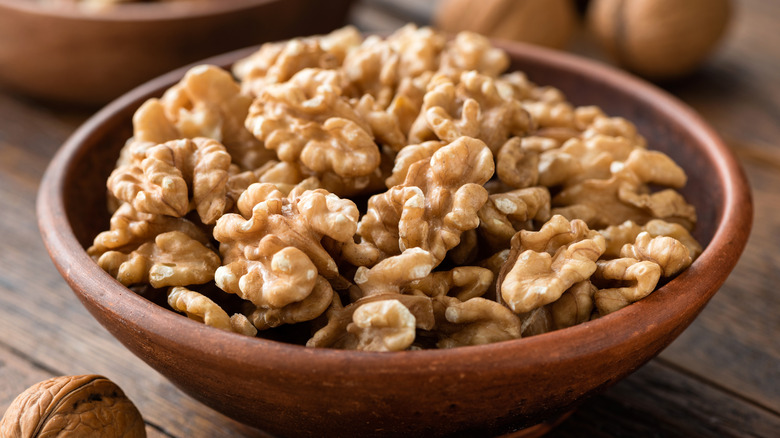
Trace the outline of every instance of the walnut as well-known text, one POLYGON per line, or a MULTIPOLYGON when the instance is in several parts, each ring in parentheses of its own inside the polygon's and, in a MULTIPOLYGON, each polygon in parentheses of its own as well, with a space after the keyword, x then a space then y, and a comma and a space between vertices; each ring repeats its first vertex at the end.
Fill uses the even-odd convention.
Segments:
POLYGON ((548 305, 553 322, 554 328, 559 329, 566 328, 590 320, 594 307, 594 295, 598 290, 588 279, 575 284, 571 287, 556 301, 548 305))
POLYGON ((448 32, 455 32, 465 30, 474 31, 489 37, 520 41, 560 49, 564 48, 577 27, 578 19, 574 2, 566 0, 549 0, 542 2, 530 0, 491 0, 479 4, 466 0, 447 0, 438 2, 434 19, 438 28, 448 32))
POLYGON ((692 261, 688 248, 682 243, 674 238, 666 236, 661 236, 653 237, 647 232, 642 232, 636 238, 634 244, 627 244, 621 249, 620 256, 645 261, 651 261, 659 265, 662 270, 662 276, 667 277, 673 276, 690 266, 692 261))
POLYGON ((437 296, 434 300, 434 310, 437 316, 436 321, 436 328, 439 338, 437 348, 451 348, 469 345, 478 345, 520 338, 521 334, 521 322, 517 315, 507 308, 494 301, 478 297, 473 297, 463 301, 457 298, 448 296, 437 296))
POLYGON ((181 231, 170 231, 156 235, 153 241, 145 242, 129 253, 113 250, 104 253, 96 260, 99 266, 126 286, 143 283, 147 283, 156 288, 171 286, 182 286, 205 283, 212 280, 215 272, 220 265, 220 257, 212 250, 181 231))
POLYGON ((327 324, 313 335, 305 345, 312 347, 325 347, 345 349, 379 349, 392 346, 398 349, 405 349, 411 345, 415 337, 414 328, 425 330, 432 330, 435 323, 431 298, 425 296, 405 295, 394 293, 384 293, 365 297, 343 307, 338 296, 334 294, 332 303, 327 312, 327 324), (390 332, 397 342, 388 345, 383 332, 390 332), (385 303, 389 301, 394 303, 374 305, 363 308, 357 318, 353 316, 359 309, 371 303, 385 303), (411 326, 411 340, 407 337, 411 326), (399 308, 404 307, 405 311, 399 308))
POLYGON ((588 27, 602 46, 621 66, 652 79, 669 79, 690 73, 711 53, 725 32, 731 13, 731 2, 727 0, 701 1, 680 3, 668 0, 643 0, 633 1, 628 4, 615 0, 594 0, 588 8, 588 27))
POLYGON ((256 329, 263 330, 285 324, 295 324, 300 322, 309 321, 323 314, 331 303, 334 296, 333 289, 327 280, 320 276, 317 279, 310 293, 302 300, 290 303, 281 307, 268 307, 256 306, 251 303, 247 303, 247 312, 248 318, 256 329))
POLYGON ((237 205, 241 214, 226 214, 219 219, 214 229, 214 236, 220 243, 220 252, 223 256, 223 264, 214 275, 218 286, 227 292, 236 294, 261 308, 277 309, 303 301, 312 294, 320 276, 332 278, 338 277, 338 270, 335 262, 322 246, 321 241, 325 235, 339 242, 351 240, 357 226, 358 210, 351 201, 341 199, 321 189, 299 192, 293 191, 286 198, 273 184, 257 183, 249 186, 239 199, 237 205))
POLYGON ((496 174, 500 181, 509 186, 515 188, 525 188, 537 185, 539 178, 539 152, 535 150, 528 138, 512 137, 501 146, 496 156, 496 174))
POLYGON ((575 137, 565 142, 561 148, 544 152, 540 154, 538 167, 540 184, 548 187, 561 186, 569 186, 588 179, 607 179, 612 176, 611 167, 613 162, 624 162, 632 151, 638 147, 623 137, 609 137, 602 135, 597 135, 584 140, 575 137))
POLYGON ((702 251, 701 245, 695 239, 683 226, 658 219, 654 219, 641 226, 629 220, 619 225, 613 225, 598 231, 604 236, 607 243, 607 249, 605 252, 605 257, 616 258, 621 256, 621 250, 624 245, 634 243, 638 235, 643 231, 649 233, 650 237, 665 236, 673 238, 685 246, 691 259, 695 259, 702 251))
POLYGON ((180 231, 192 239, 204 245, 208 244, 209 236, 195 224, 184 218, 176 218, 162 215, 139 212, 133 208, 131 204, 124 203, 114 213, 110 221, 110 230, 102 232, 95 237, 93 244, 86 252, 96 260, 107 251, 118 251, 126 253, 136 249, 144 243, 152 241, 160 234, 172 231, 180 231))
POLYGON ((480 297, 485 294, 493 281, 494 275, 489 269, 475 266, 460 266, 447 271, 432 272, 427 276, 411 282, 406 288, 411 291, 419 291, 430 297, 451 296, 456 298, 461 301, 466 301, 475 297, 480 297))
POLYGON ((398 90, 405 80, 411 80, 438 69, 440 52, 444 49, 444 38, 429 28, 418 28, 412 23, 399 29, 385 39, 378 36, 369 36, 360 45, 349 52, 344 61, 343 67, 348 83, 348 94, 357 96, 368 95, 373 96, 381 108, 388 108, 397 95, 398 90))
POLYGON ((435 76, 430 82, 418 120, 412 126, 408 139, 413 143, 436 139, 451 142, 462 136, 478 138, 486 143, 493 153, 497 152, 511 136, 523 136, 531 130, 533 122, 529 115, 518 101, 504 98, 500 93, 493 78, 470 71, 462 72, 455 80, 445 75, 435 76))
POLYGON ((696 215, 694 207, 688 204, 679 193, 671 189, 650 193, 648 184, 668 185, 674 187, 681 187, 686 181, 684 172, 666 156, 659 152, 634 149, 625 162, 612 165, 612 176, 608 179, 588 179, 564 189, 552 199, 553 214, 560 214, 570 219, 577 218, 584 220, 593 228, 601 228, 631 220, 637 223, 644 223, 655 218, 679 223, 690 230, 696 221, 696 215))
POLYGON ((511 239, 520 229, 533 229, 533 221, 544 223, 550 218, 550 194, 546 187, 532 187, 507 192, 489 195, 488 200, 478 213, 480 221, 479 231, 491 248, 496 249, 508 248, 511 239))
POLYGON ((146 437, 145 425, 140 413, 134 404, 114 382, 102 376, 97 375, 55 376, 30 387, 16 397, 6 411, 0 423, 0 435, 7 438, 38 437, 51 436, 64 437, 99 436, 109 438, 117 437, 134 438, 146 437))
POLYGON ((477 139, 463 137, 437 150, 429 160, 421 160, 411 165, 403 184, 394 187, 384 193, 369 198, 367 211, 361 220, 358 232, 362 240, 375 246, 386 255, 396 255, 408 248, 418 247, 431 252, 439 263, 444 258, 447 251, 458 245, 461 233, 477 227, 479 223, 476 213, 487 199, 487 193, 482 185, 492 176, 494 168, 492 155, 484 143, 477 139))
POLYGON ((190 211, 190 204, 194 206, 204 224, 213 224, 224 212, 228 203, 227 192, 228 171, 230 164, 230 157, 223 146, 215 140, 204 138, 174 140, 146 149, 146 158, 138 165, 123 166, 114 170, 108 180, 108 187, 115 197, 122 201, 132 203, 135 209, 142 212, 182 217, 190 211))
POLYGON ((512 238, 511 251, 507 264, 502 269, 503 280, 500 284, 500 295, 503 302, 516 313, 521 314, 558 300, 564 292, 576 283, 588 279, 596 269, 596 261, 605 250, 605 239, 596 232, 589 230, 585 223, 579 220, 568 221, 560 216, 553 216, 538 232, 520 231, 512 238))
POLYGON ((258 51, 234 64, 233 72, 241 81, 244 91, 254 96, 260 95, 265 87, 270 84, 285 82, 298 72, 306 68, 314 68, 333 69, 339 67, 344 60, 348 52, 361 43, 362 37, 357 29, 351 26, 347 26, 325 35, 293 39, 288 41, 263 44, 258 51))
POLYGON ((369 175, 377 169, 380 163, 380 150, 376 143, 370 126, 342 94, 342 75, 338 70, 304 69, 297 73, 287 82, 270 85, 264 89, 262 95, 253 103, 246 121, 247 128, 270 149, 274 150, 282 161, 301 163, 318 174, 334 173, 341 177, 357 177, 369 175))
POLYGON ((593 282, 599 289, 594 295, 595 304, 600 317, 618 310, 649 295, 655 288, 662 272, 661 267, 656 263, 649 261, 641 261, 631 258, 619 258, 611 260, 597 262, 597 268, 593 276, 593 282), (618 283, 617 287, 611 287, 614 283, 618 283))
POLYGON ((167 301, 169 305, 173 310, 185 313, 189 318, 213 327, 226 331, 230 331, 249 336, 256 336, 257 330, 250 324, 245 316, 241 314, 235 314, 231 317, 217 304, 212 300, 204 295, 183 287, 172 287, 168 292, 167 301))
POLYGON ((353 312, 353 322, 347 326, 347 331, 357 338, 356 349, 368 351, 399 351, 408 348, 414 341, 416 320, 411 312, 398 300, 383 300, 362 304, 353 312))
POLYGON ((448 74, 456 75, 462 72, 472 71, 492 77, 496 77, 509 67, 509 57, 504 51, 494 47, 486 37, 469 31, 462 31, 446 44, 444 51, 442 52, 439 70, 448 74))
POLYGON ((223 144, 232 158, 233 162, 245 170, 250 170, 260 166, 266 161, 275 157, 272 151, 268 151, 243 125, 253 98, 241 92, 240 87, 229 73, 216 66, 202 65, 191 68, 180 82, 167 90, 161 99, 151 98, 137 110, 133 117, 134 133, 133 143, 149 143, 158 144, 177 139, 203 137, 210 138, 223 144))
POLYGON ((409 248, 399 255, 385 258, 370 269, 363 266, 358 267, 354 277, 354 282, 360 289, 363 296, 367 296, 388 293, 398 293, 415 281, 427 277, 436 264, 435 256, 429 252, 419 248, 409 248))

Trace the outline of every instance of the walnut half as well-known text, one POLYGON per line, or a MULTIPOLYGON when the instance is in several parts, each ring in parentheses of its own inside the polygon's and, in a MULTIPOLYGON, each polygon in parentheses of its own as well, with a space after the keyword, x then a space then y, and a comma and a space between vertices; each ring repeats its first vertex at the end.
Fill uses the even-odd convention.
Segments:
POLYGON ((106 438, 119 437, 129 438, 146 437, 144 422, 137 408, 114 382, 102 376, 96 375, 80 375, 78 376, 61 376, 42 381, 30 387, 18 396, 9 407, 0 423, 0 436, 7 438, 38 437, 71 437, 98 436, 106 438))

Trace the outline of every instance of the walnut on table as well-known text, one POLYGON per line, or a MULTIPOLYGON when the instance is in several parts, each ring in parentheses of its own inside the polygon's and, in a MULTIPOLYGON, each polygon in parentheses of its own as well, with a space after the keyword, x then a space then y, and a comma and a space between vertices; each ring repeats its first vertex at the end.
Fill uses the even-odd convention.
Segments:
POLYGON ((53 436, 64 437, 100 436, 107 438, 146 438, 145 426, 142 416, 134 404, 115 383, 105 377, 97 375, 56 376, 40 382, 28 388, 13 400, 0 421, 0 436, 8 438, 43 437, 53 436))

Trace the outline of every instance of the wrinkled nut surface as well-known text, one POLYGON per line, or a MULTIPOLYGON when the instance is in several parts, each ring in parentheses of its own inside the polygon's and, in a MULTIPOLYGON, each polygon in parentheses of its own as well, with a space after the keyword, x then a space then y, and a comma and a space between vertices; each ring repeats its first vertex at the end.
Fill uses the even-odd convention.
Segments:
POLYGON ((146 438, 145 426, 140 413, 133 403, 114 382, 102 376, 96 375, 79 375, 55 377, 38 383, 30 387, 14 399, 0 422, 0 436, 11 438, 42 437, 47 436, 70 437, 99 436, 109 438, 146 438))
POLYGON ((483 36, 467 31, 449 37, 432 29, 409 24, 386 36, 364 36, 349 26, 327 34, 265 44, 227 71, 207 64, 190 69, 179 83, 139 107, 133 118, 133 136, 125 143, 109 182, 110 228, 96 236, 87 254, 121 283, 146 290, 163 287, 170 308, 200 322, 227 331, 325 348, 388 351, 457 347, 531 336, 580 324, 618 310, 652 293, 658 285, 689 267, 703 249, 691 234, 697 220, 695 208, 678 192, 687 182, 686 172, 667 155, 654 150, 629 119, 610 116, 596 106, 575 106, 560 89, 534 83, 522 71, 506 72, 510 58, 483 36))

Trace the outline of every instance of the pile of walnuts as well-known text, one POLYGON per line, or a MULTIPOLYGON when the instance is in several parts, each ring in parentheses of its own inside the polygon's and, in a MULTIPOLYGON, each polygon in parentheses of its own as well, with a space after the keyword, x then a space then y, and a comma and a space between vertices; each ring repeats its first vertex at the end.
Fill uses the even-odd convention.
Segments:
POLYGON ((650 149, 631 123, 592 106, 574 107, 558 89, 534 85, 522 72, 505 73, 510 59, 481 35, 464 32, 449 40, 429 28, 407 25, 386 38, 362 36, 350 26, 326 35, 263 45, 257 52, 235 64, 232 73, 211 65, 196 66, 160 98, 149 99, 134 113, 134 129, 107 183, 113 212, 109 230, 98 235, 87 252, 113 277, 143 294, 162 293, 171 308, 214 327, 248 335, 280 339, 279 333, 296 333, 307 346, 383 351, 474 345, 518 338, 571 326, 611 313, 650 294, 662 278, 670 278, 691 264, 702 249, 689 232, 697 221, 694 208, 675 190, 686 184, 686 173, 665 154, 650 149))

